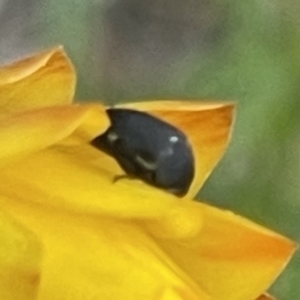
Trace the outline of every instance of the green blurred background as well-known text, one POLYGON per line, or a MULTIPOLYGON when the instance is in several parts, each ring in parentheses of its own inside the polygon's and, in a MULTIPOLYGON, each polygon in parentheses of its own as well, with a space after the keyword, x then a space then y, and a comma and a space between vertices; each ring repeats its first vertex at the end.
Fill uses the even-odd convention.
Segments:
MULTIPOLYGON (((75 0, 0 0, 0 63, 6 63, 34 51, 58 44, 63 44, 74 61, 79 75, 77 99, 103 99, 107 104, 144 99, 168 99, 183 98, 236 100, 238 104, 237 120, 232 142, 226 155, 201 191, 199 198, 218 206, 230 209, 291 238, 300 241, 300 87, 300 0, 259 0, 249 1, 227 0, 220 1, 192 0, 95 0, 91 1, 75 0)), ((271 289, 272 293, 282 300, 300 300, 300 255, 299 250, 286 270, 271 289)))

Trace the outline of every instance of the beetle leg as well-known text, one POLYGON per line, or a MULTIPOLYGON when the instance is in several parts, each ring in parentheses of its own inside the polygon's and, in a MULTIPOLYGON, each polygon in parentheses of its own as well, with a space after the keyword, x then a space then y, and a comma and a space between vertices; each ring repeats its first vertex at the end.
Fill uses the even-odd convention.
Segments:
POLYGON ((136 179, 136 177, 126 174, 121 174, 119 175, 115 175, 113 179, 113 184, 114 184, 120 180, 127 179, 132 180, 136 179))

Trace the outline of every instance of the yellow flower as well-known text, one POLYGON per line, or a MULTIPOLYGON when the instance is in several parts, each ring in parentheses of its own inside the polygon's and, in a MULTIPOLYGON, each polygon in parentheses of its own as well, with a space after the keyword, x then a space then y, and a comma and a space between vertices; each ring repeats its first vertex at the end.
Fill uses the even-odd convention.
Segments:
POLYGON ((295 248, 294 243, 279 235, 230 212, 221 210, 192 200, 224 152, 231 132, 234 108, 232 104, 162 101, 128 104, 123 106, 150 112, 182 129, 189 136, 195 152, 196 162, 196 176, 188 194, 182 199, 148 185, 138 180, 123 179, 113 184, 113 176, 123 174, 115 160, 89 145, 89 141, 106 130, 109 125, 104 106, 97 104, 78 105, 72 103, 75 84, 75 74, 72 66, 61 48, 55 48, 4 68, 0 69, 0 138, 1 142, 0 155, 0 299, 11 300, 95 300, 99 299, 146 300, 241 300, 268 299, 268 295, 262 295, 286 265, 295 248))

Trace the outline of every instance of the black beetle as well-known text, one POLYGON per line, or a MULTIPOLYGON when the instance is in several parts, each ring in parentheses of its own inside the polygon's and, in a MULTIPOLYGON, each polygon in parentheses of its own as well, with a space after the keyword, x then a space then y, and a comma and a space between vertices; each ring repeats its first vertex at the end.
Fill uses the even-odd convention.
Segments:
POLYGON ((152 185, 170 191, 178 196, 182 196, 186 194, 190 186, 194 176, 194 156, 190 145, 184 133, 175 127, 147 113, 129 109, 115 108, 111 108, 106 110, 112 124, 105 133, 95 138, 90 144, 102 150, 116 159, 128 176, 139 178, 152 185))

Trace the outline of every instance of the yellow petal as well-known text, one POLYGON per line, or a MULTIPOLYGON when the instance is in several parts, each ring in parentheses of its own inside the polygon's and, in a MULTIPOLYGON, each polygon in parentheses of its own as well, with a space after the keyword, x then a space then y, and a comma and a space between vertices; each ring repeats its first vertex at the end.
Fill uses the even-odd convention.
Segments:
POLYGON ((127 179, 121 179, 114 183, 114 179, 116 175, 124 174, 121 168, 116 174, 113 170, 118 166, 115 160, 97 149, 87 144, 74 146, 57 145, 38 152, 17 163, 4 167, 0 171, 0 193, 26 201, 36 202, 46 205, 60 207, 73 211, 92 214, 105 214, 123 217, 149 218, 166 214, 173 207, 180 204, 180 200, 174 196, 137 180, 127 179), (17 183, 19 189, 14 189, 17 183))
POLYGON ((34 234, 15 221, 9 216, 0 211, 0 292, 0 299, 11 300, 32 300, 36 299, 40 280, 40 270, 41 246, 34 234))
POLYGON ((25 223, 41 237, 45 245, 45 254, 43 266, 43 274, 39 300, 62 300, 119 299, 129 300, 154 299, 209 300, 208 296, 180 269, 166 256, 149 236, 134 222, 129 220, 125 221, 103 217, 95 217, 66 213, 62 211, 12 199, 8 199, 0 204, 14 213, 14 217, 25 223), (166 294, 170 296, 170 290, 174 297, 167 297, 166 294))
POLYGON ((196 102, 181 101, 155 101, 151 102, 146 102, 123 104, 118 107, 135 109, 148 112, 159 117, 181 129, 188 137, 194 150, 196 169, 195 178, 189 191, 185 198, 188 199, 193 199, 224 153, 231 135, 232 125, 234 117, 234 105, 230 103, 196 102))
POLYGON ((167 213, 162 216, 153 217, 152 219, 148 220, 142 220, 143 224, 150 233, 155 236, 161 238, 168 240, 169 239, 185 239, 193 237, 198 235, 203 225, 203 214, 201 206, 199 206, 197 202, 193 201, 180 201, 173 207, 169 209, 167 213))
POLYGON ((53 105, 59 105, 68 104, 72 101, 74 93, 76 80, 73 66, 67 57, 62 47, 57 47, 35 55, 0 69, 0 102, 1 114, 5 111, 11 111, 31 109, 53 105))
POLYGON ((203 221, 202 230, 194 237, 179 241, 162 239, 156 237, 162 247, 179 266, 188 274, 210 295, 212 299, 225 300, 252 300, 263 294, 280 273, 287 263, 295 249, 295 245, 287 239, 271 231, 265 229, 230 212, 224 211, 199 203, 203 212, 203 221))
POLYGON ((38 109, 11 114, 6 114, 5 117, 0 118, 0 138, 1 142, 0 155, 0 166, 4 165, 49 146, 69 136, 75 129, 77 133, 73 135, 73 138, 80 135, 80 139, 84 141, 84 132, 89 137, 100 133, 106 129, 108 125, 108 119, 102 106, 98 105, 68 105, 64 106, 56 106, 38 109))

